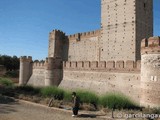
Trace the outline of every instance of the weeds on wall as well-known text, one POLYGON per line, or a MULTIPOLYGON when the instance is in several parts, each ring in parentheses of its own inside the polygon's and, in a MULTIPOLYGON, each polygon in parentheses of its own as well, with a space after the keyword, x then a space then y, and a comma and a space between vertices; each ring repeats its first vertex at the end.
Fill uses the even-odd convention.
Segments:
POLYGON ((72 92, 70 91, 65 91, 64 94, 64 101, 69 102, 73 101, 72 100, 72 94, 71 96, 72 92))
MULTIPOLYGON (((83 90, 78 90, 74 92, 76 92, 78 97, 79 97, 82 104, 84 103, 91 104, 95 106, 96 109, 98 105, 99 106, 103 106, 104 108, 115 109, 133 109, 137 108, 137 105, 133 102, 127 97, 121 94, 115 93, 110 93, 100 96, 99 96, 96 94, 95 93, 83 90)), ((28 85, 26 86, 16 86, 11 90, 15 93, 19 94, 40 96, 43 98, 53 98, 56 100, 62 100, 66 102, 71 102, 72 98, 71 93, 71 91, 66 91, 60 88, 54 86, 50 87, 35 87, 28 85)), ((10 80, 2 78, 0 78, 0 84, 2 84, 6 86, 13 86, 13 82, 10 81, 10 80)))
POLYGON ((64 98, 64 94, 65 94, 64 90, 61 89, 54 86, 52 87, 45 87, 41 88, 41 95, 45 97, 52 97, 57 100, 63 100, 64 98))
POLYGON ((83 90, 80 90, 76 91, 77 95, 80 99, 81 103, 85 103, 94 104, 92 105, 97 106, 99 102, 99 98, 98 97, 95 93, 83 90))
POLYGON ((103 95, 99 98, 100 100, 100 104, 104 107, 106 107, 110 109, 120 109, 118 110, 125 109, 134 109, 138 108, 138 105, 137 105, 127 97, 125 95, 118 93, 109 93, 105 95, 103 95))

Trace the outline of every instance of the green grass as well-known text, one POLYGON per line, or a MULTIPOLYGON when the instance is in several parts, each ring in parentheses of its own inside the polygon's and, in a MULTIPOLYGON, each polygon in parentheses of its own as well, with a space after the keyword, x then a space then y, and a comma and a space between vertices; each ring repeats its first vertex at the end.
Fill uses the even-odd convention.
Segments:
POLYGON ((9 96, 13 97, 14 95, 14 91, 13 93, 14 89, 14 82, 13 84, 12 80, 6 78, 2 78, 1 76, 0 81, 0 85, 4 87, 0 87, 0 94, 9 96))
POLYGON ((14 84, 11 80, 6 78, 1 78, 0 76, 0 84, 6 87, 13 87, 14 85, 14 84))
POLYGON ((64 96, 64 90, 56 87, 54 86, 50 87, 47 87, 41 88, 41 95, 45 97, 54 97, 54 99, 61 100, 63 100, 64 96))
POLYGON ((127 97, 122 94, 116 93, 108 93, 108 94, 101 96, 100 100, 100 104, 104 107, 106 107, 110 109, 136 109, 137 107, 138 106, 127 97))
MULTIPOLYGON (((106 108, 113 109, 135 109, 139 108, 136 104, 127 97, 125 95, 117 93, 110 93, 100 96, 92 92, 88 91, 80 90, 76 90, 78 91, 75 91, 80 99, 81 103, 85 103, 94 105, 96 108, 99 104, 100 105, 106 108)), ((28 85, 26 86, 18 86, 14 87, 14 91, 19 94, 32 95, 38 95, 44 97, 50 97, 48 98, 54 97, 54 99, 61 100, 65 101, 70 102, 72 101, 72 97, 71 93, 73 92, 69 91, 66 91, 57 87, 53 86, 49 87, 45 87, 39 88, 28 85)), ((0 78, 0 84, 1 84, 5 86, 13 86, 13 82, 5 78, 0 78)), ((158 112, 160 111, 159 109, 155 111, 158 112)))
POLYGON ((77 92, 76 90, 77 96, 81 99, 79 100, 83 103, 89 103, 95 105, 97 105, 99 101, 99 99, 97 95, 95 93, 87 91, 82 90, 78 90, 77 92))
POLYGON ((71 102, 72 100, 72 94, 71 96, 72 92, 68 91, 65 91, 64 94, 64 101, 71 102))

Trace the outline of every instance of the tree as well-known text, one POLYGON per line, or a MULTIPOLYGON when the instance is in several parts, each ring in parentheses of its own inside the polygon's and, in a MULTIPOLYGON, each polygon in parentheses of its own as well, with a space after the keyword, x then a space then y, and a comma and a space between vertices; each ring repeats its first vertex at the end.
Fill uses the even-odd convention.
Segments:
POLYGON ((17 56, 13 56, 12 58, 12 56, 4 55, 0 55, 0 65, 4 65, 6 67, 7 71, 18 70, 19 68, 19 66, 20 62, 18 57, 17 56))

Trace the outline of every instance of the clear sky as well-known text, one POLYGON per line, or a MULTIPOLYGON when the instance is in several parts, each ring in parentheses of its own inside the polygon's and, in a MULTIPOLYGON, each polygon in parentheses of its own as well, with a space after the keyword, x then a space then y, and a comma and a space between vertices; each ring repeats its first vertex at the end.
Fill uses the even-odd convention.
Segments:
MULTIPOLYGON (((0 54, 12 55, 21 56, 33 56, 33 59, 45 59, 48 54, 48 40, 49 32, 54 29, 58 29, 62 30, 67 34, 71 34, 79 32, 84 32, 92 30, 100 29, 100 0, 0 0, 0 54)), ((160 0, 154 0, 154 36, 160 36, 160 0)))

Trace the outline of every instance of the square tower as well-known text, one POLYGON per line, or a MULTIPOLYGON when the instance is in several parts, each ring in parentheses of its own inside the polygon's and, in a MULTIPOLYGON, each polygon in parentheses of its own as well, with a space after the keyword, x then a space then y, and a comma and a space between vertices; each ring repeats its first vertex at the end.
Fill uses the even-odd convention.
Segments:
POLYGON ((142 39, 151 36, 153 36, 153 0, 101 0, 101 32, 100 53, 100 59, 101 61, 105 61, 116 60, 114 61, 123 60, 132 60, 136 61, 141 59, 140 52, 140 44, 142 39))

